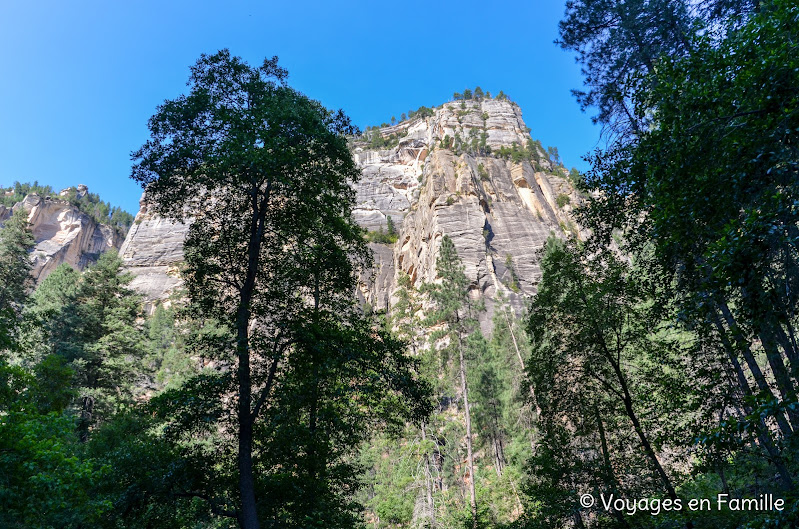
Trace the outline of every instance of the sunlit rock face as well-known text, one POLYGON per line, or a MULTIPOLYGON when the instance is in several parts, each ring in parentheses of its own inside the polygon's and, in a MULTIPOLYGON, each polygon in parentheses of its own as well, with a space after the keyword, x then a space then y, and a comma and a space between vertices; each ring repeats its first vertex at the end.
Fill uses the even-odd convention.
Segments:
POLYGON ((574 226, 569 214, 570 205, 578 200, 577 194, 563 174, 541 158, 539 162, 523 160, 516 162, 495 156, 502 148, 524 147, 531 138, 518 106, 508 101, 485 100, 447 103, 426 118, 409 120, 379 131, 386 138, 395 133, 400 139, 393 149, 371 150, 366 142, 355 144, 354 155, 363 172, 363 177, 356 187, 357 199, 355 217, 367 230, 386 229, 386 218, 390 215, 398 228, 399 238, 390 252, 375 252, 376 279, 370 288, 362 288, 362 296, 374 309, 390 306, 400 273, 408 274, 415 286, 436 280, 436 261, 443 235, 448 235, 453 241, 472 285, 472 296, 485 300, 486 310, 480 317, 483 330, 488 332, 497 298, 505 298, 519 313, 523 310, 526 298, 534 294, 540 275, 540 252, 549 234, 564 235, 564 229, 574 226), (482 137, 494 155, 484 156, 476 154, 477 149, 442 148, 442 140, 454 137, 467 141, 482 137), (394 274, 390 281, 386 277, 386 270, 394 274))
MULTIPOLYGON (((551 166, 541 151, 539 161, 503 159, 496 154, 503 148, 524 148, 531 137, 518 106, 506 100, 488 100, 447 103, 433 110, 433 115, 409 120, 368 134, 378 133, 387 139, 395 135, 389 147, 374 149, 366 137, 352 143, 353 156, 363 175, 355 185, 356 196, 355 220, 368 231, 387 230, 387 219, 390 215, 398 232, 398 240, 394 245, 370 244, 374 254, 374 269, 362 274, 358 294, 361 302, 378 311, 391 307, 400 274, 408 274, 415 286, 436 280, 436 261, 443 235, 452 238, 472 285, 472 297, 484 299, 487 309, 480 317, 483 329, 488 332, 497 298, 504 298, 520 313, 540 277, 540 251, 550 233, 561 235, 572 225, 567 201, 573 204, 579 199, 561 171, 551 166), (493 154, 479 156, 474 148, 444 144, 455 137, 471 145, 477 137, 493 154)), ((120 252, 128 269, 136 275, 134 285, 152 304, 168 297, 179 284, 177 267, 182 258, 182 245, 188 225, 174 223, 149 214, 145 202, 120 252)))
POLYGON ((140 202, 140 209, 120 250, 120 255, 127 270, 135 276, 130 286, 143 295, 147 312, 152 312, 157 304, 168 299, 181 284, 178 267, 183 258, 183 244, 188 231, 188 224, 172 221, 153 214, 148 209, 144 194, 140 202))
POLYGON ((88 215, 66 201, 31 193, 11 208, 0 207, 0 221, 5 221, 15 210, 22 209, 26 212, 35 241, 35 247, 31 255, 33 265, 32 274, 37 283, 41 281, 61 264, 66 263, 80 271, 98 258, 101 253, 113 248, 119 248, 124 238, 112 227, 98 223, 88 215))

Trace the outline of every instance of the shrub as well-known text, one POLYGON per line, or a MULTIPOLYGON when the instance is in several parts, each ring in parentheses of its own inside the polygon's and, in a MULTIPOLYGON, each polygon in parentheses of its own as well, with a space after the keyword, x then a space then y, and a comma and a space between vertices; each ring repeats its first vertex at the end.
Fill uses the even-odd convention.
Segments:
POLYGON ((478 165, 478 173, 480 177, 481 180, 489 180, 489 174, 487 170, 484 165, 481 163, 479 164, 478 165))

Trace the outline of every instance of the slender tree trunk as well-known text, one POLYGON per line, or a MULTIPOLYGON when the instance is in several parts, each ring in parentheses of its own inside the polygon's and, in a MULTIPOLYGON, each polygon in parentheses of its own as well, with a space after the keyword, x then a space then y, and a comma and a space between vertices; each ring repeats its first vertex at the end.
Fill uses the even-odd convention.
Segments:
MULTIPOLYGON (((770 396, 776 400, 766 379, 749 346, 744 339, 728 307, 723 303, 719 303, 718 306, 725 321, 742 355, 754 378, 759 390, 763 393, 770 396)), ((775 419, 780 429, 785 437, 790 437, 793 432, 783 413, 774 413, 775 419)))
MULTIPOLYGON (((735 374, 738 385, 743 395, 742 404, 745 414, 751 416, 752 414, 752 409, 747 403, 747 399, 752 397, 752 392, 742 367, 737 358, 733 347, 726 335, 726 331, 716 313, 712 312, 711 316, 714 324, 718 330, 722 344, 727 353, 735 374)), ((766 452, 769 458, 773 463, 786 489, 793 489, 793 484, 792 477, 783 460, 779 451, 771 439, 769 431, 762 417, 759 417, 757 427, 757 439, 761 446, 766 452)))
MULTIPOLYGON (((778 349, 777 342, 773 334, 766 331, 760 335, 761 342, 766 353, 767 359, 779 391, 782 402, 790 402, 794 400, 796 395, 786 367, 782 357, 778 349)), ((799 430, 799 414, 794 410, 788 408, 786 411, 788 420, 793 431, 799 430)))
POLYGON ((89 437, 89 429, 91 425, 93 417, 94 398, 90 396, 84 396, 82 399, 82 407, 80 415, 80 420, 78 426, 78 436, 81 443, 87 442, 89 437))
POLYGON ((663 468, 648 438, 645 433, 635 412, 632 405, 632 399, 623 376, 617 366, 614 363, 614 369, 617 373, 617 376, 622 387, 623 397, 623 401, 626 413, 632 424, 646 455, 654 467, 668 494, 671 499, 676 500, 677 498, 676 492, 667 474, 663 468))
MULTIPOLYGON (((432 473, 430 467, 430 455, 428 450, 425 450, 425 482, 427 501, 430 514, 431 529, 435 529, 437 526, 435 514, 435 507, 433 499, 433 482, 432 473)), ((422 439, 424 443, 426 440, 426 432, 424 422, 421 427, 422 439)))
POLYGON ((799 374, 799 358, 797 358, 796 349, 796 344, 791 325, 787 323, 788 331, 787 335, 781 325, 776 325, 774 334, 777 341, 783 349, 786 356, 790 362, 792 376, 796 379, 799 374))
MULTIPOLYGON (((610 486, 613 496, 619 496, 619 488, 618 481, 612 466, 610 458, 604 427, 598 408, 595 405, 594 410, 600 437, 600 445, 603 458, 604 476, 606 481, 610 486)), ((629 527, 623 514, 614 508, 612 514, 621 527, 629 527)))
POLYGON ((249 343, 250 309, 259 267, 261 241, 264 231, 265 214, 270 195, 268 190, 262 202, 258 201, 257 189, 251 196, 251 216, 246 275, 242 285, 236 317, 236 325, 237 337, 236 344, 238 364, 237 377, 239 395, 238 406, 238 462, 241 509, 238 514, 239 523, 242 529, 260 529, 257 513, 252 456, 253 442, 253 423, 255 418, 252 411, 252 386, 249 343))
POLYGON ((473 529, 477 529, 477 508, 475 480, 472 440, 471 419, 468 398, 468 387, 466 373, 467 372, 463 351, 463 345, 459 331, 458 334, 458 343, 460 366, 461 390, 462 388, 466 428, 467 454, 467 460, 470 476, 470 496, 472 516, 472 525, 473 529))
MULTIPOLYGON (((661 480, 669 496, 673 500, 677 500, 678 498, 670 479, 661 464, 648 439, 632 406, 632 398, 624 375, 619 365, 608 353, 606 348, 607 359, 611 365, 622 389, 623 401, 626 413, 631 421, 645 453, 655 468, 657 474, 661 480)), ((693 522, 687 521, 685 525, 687 529, 693 529, 693 522)))
POLYGON ((238 461, 241 508, 239 515, 239 523, 242 529, 259 529, 259 523, 257 515, 252 458, 253 419, 251 411, 252 396, 250 356, 248 339, 249 311, 245 304, 240 308, 237 320, 237 328, 238 369, 237 373, 239 394, 238 411, 238 461))
POLYGON ((507 313, 503 308, 502 313, 505 318, 514 346, 521 369, 525 372, 525 367, 523 359, 514 334, 512 323, 507 313))

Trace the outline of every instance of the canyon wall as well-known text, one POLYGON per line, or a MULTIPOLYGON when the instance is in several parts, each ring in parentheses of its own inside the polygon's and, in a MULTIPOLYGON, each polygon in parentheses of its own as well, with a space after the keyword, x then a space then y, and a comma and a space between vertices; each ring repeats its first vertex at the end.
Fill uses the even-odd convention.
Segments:
MULTIPOLYGON (((504 298, 520 313, 527 297, 533 295, 540 276, 539 252, 549 234, 561 235, 576 228, 568 212, 578 198, 563 169, 553 166, 539 147, 534 147, 518 106, 507 100, 485 99, 449 102, 420 117, 408 119, 392 127, 369 130, 351 143, 354 158, 364 175, 355 185, 357 204, 353 214, 359 224, 370 231, 388 230, 388 217, 392 218, 399 239, 393 244, 369 244, 374 253, 374 269, 362 275, 359 293, 362 302, 377 310, 390 307, 400 274, 407 274, 416 286, 436 280, 436 261, 442 237, 447 234, 453 240, 472 285, 472 296, 484 299, 487 309, 480 318, 484 330, 488 330, 496 299, 504 298)), ((182 258, 182 244, 189 226, 151 215, 144 200, 120 252, 127 268, 137 277, 132 285, 145 295, 149 308, 170 296, 180 284, 178 266, 182 258)))
POLYGON ((93 218, 69 202, 53 197, 46 197, 31 193, 11 208, 0 205, 0 222, 6 221, 16 209, 22 209, 26 212, 35 241, 35 246, 31 255, 33 267, 32 274, 37 283, 41 281, 61 264, 66 263, 80 271, 98 258, 101 253, 113 248, 120 248, 124 236, 110 226, 96 222, 93 218))

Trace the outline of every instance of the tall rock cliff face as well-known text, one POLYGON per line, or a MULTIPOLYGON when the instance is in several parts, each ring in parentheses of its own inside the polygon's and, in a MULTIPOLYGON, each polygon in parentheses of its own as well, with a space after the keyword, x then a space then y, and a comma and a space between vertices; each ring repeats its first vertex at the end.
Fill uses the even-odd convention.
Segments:
POLYGON ((120 255, 127 270, 133 274, 134 278, 130 285, 144 296, 146 310, 151 313, 158 301, 163 301, 170 297, 181 284, 178 267, 183 258, 183 245, 188 229, 188 224, 174 222, 152 214, 148 209, 144 195, 140 202, 140 210, 135 219, 120 250, 120 255))
POLYGON ((10 209, 0 205, 0 222, 6 220, 15 210, 22 209, 27 212, 30 225, 36 244, 31 256, 33 264, 32 275, 37 282, 41 281, 61 264, 66 263, 77 269, 81 270, 98 258, 101 253, 113 248, 120 248, 124 238, 114 228, 98 222, 75 206, 66 201, 34 194, 30 194, 10 209))
MULTIPOLYGON (((550 233, 563 234, 565 229, 573 229, 568 206, 558 207, 558 196, 565 195, 572 204, 579 199, 563 173, 550 165, 542 151, 527 146, 530 138, 519 107, 506 100, 488 100, 445 103, 428 116, 408 120, 392 127, 371 131, 352 144, 353 155, 364 176, 356 185, 355 219, 367 230, 387 229, 387 218, 391 216, 400 237, 394 245, 373 244, 375 268, 362 278, 359 296, 376 310, 390 306, 400 273, 408 274, 416 286, 436 280, 435 265, 442 237, 447 234, 453 240, 471 281, 473 297, 483 297, 488 308, 481 318, 484 330, 488 330, 496 298, 501 295, 520 311, 526 297, 533 294, 540 275, 538 253, 550 233), (372 148, 373 144, 389 144, 381 148, 372 148), (374 142, 375 133, 384 139, 374 142)), ((148 213, 145 202, 120 252, 128 269, 136 275, 134 285, 152 303, 165 298, 180 284, 176 268, 182 258, 182 244, 188 226, 163 220, 148 213)))
POLYGON ((372 282, 365 282, 362 291, 363 299, 377 309, 389 306, 399 273, 407 273, 415 285, 436 280, 436 262, 442 237, 447 234, 453 241, 471 280, 473 297, 485 299, 487 310, 481 318, 483 330, 489 329, 495 301, 501 295, 518 311, 522 310, 525 298, 535 293, 535 286, 540 277, 539 252, 550 234, 563 235, 564 230, 576 228, 569 215, 570 205, 580 199, 562 171, 551 166, 542 152, 533 147, 522 153, 530 138, 519 107, 509 101, 484 100, 448 103, 437 109, 433 116, 410 120, 379 132, 385 137, 397 136, 398 144, 391 149, 374 150, 365 142, 355 145, 353 154, 363 170, 363 180, 357 185, 356 219, 370 230, 385 228, 388 215, 399 227, 399 239, 390 252, 383 249, 375 253, 376 273, 372 282), (520 153, 512 158, 508 150, 520 153), (497 156, 504 148, 506 156, 497 156))

